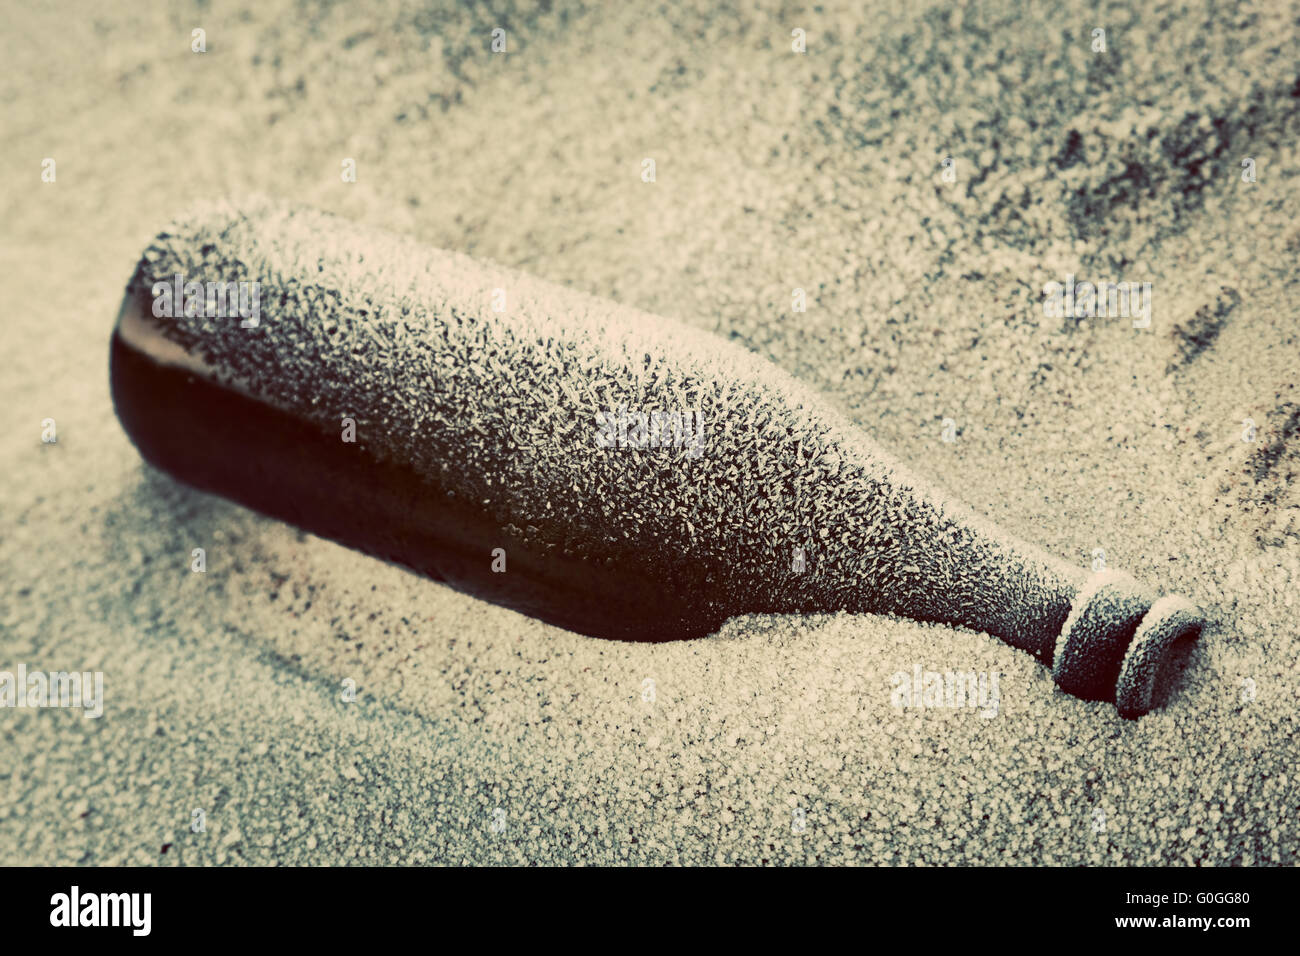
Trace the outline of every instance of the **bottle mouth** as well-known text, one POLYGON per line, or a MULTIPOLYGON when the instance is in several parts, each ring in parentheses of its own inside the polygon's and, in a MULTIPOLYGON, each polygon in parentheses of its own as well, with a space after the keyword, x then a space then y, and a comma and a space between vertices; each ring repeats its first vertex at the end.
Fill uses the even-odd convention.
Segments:
POLYGON ((1082 699, 1114 702, 1120 715, 1131 720, 1151 711, 1159 687, 1167 685, 1175 675, 1173 647, 1199 635, 1205 619, 1192 603, 1180 595, 1156 596, 1130 576, 1118 571, 1101 571, 1091 577, 1080 590, 1055 645, 1052 668, 1054 680, 1061 689, 1082 699))
POLYGON ((1116 687, 1116 704, 1121 716, 1135 718, 1149 712, 1162 689, 1171 685, 1182 669, 1174 648, 1185 642, 1198 639, 1204 626, 1204 619, 1197 607, 1180 595, 1173 594, 1162 597, 1153 604, 1141 623, 1125 655, 1116 687))

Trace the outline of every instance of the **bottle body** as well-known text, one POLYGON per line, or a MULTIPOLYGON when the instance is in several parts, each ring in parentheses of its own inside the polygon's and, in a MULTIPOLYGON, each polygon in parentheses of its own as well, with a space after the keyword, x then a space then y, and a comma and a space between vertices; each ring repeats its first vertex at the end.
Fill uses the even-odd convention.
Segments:
POLYGON ((175 224, 148 248, 128 288, 113 344, 113 392, 121 419, 146 458, 188 482, 495 601, 585 634, 644 641, 703 636, 737 614, 846 611, 888 613, 986 630, 1050 664, 1086 574, 1005 533, 914 475, 813 392, 770 363, 707 332, 316 212, 265 201, 243 209, 216 203, 175 224), (158 309, 159 294, 192 283, 255 283, 262 312, 254 326, 198 309, 158 309))

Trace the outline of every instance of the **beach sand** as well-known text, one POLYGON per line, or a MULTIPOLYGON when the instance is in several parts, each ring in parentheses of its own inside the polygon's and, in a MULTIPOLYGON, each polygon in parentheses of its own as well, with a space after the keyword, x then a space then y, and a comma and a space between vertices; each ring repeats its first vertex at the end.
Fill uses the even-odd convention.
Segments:
POLYGON ((1293 864, 1297 863, 1300 526, 1300 323, 1297 318, 1300 188, 1300 5, 1008 3, 1003 11, 947 4, 674 6, 548 4, 504 15, 446 5, 271 3, 150 11, 134 4, 6 4, 0 326, 6 370, 0 380, 0 669, 104 671, 104 711, 0 709, 0 864, 1293 864), (148 239, 195 199, 246 190, 286 197, 715 331, 767 357, 818 390, 899 457, 1014 533, 1082 566, 1096 559, 1200 603, 1211 619, 1166 707, 1135 722, 1057 691, 1047 668, 995 639, 972 631, 866 615, 738 618, 705 640, 651 645, 613 643, 561 631, 184 487, 144 465, 114 417, 107 384, 107 344, 126 281, 148 239), (1151 282, 1151 321, 1046 318, 1042 288, 1066 280, 1151 282), (893 676, 915 669, 999 673, 999 710, 895 708, 893 676), (507 52, 489 53, 493 28, 506 29, 507 52), (792 288, 806 289, 808 312, 791 312, 792 288), (193 28, 205 29, 207 53, 190 52, 193 28), (45 418, 57 421, 57 444, 40 440, 45 418), (807 53, 792 52, 792 29, 806 30, 807 53), (340 180, 343 159, 356 159, 356 183, 340 180), (1106 28, 1106 52, 1093 52, 1093 27, 1106 28))

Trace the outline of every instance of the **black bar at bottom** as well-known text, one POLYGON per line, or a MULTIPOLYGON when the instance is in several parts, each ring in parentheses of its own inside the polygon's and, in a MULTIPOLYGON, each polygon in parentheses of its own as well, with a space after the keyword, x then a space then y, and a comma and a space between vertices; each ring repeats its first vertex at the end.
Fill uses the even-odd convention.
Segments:
POLYGON ((1282 911, 1296 895, 1297 871, 1280 869, 854 869, 766 873, 660 869, 539 874, 525 869, 236 869, 96 870, 16 868, 0 870, 0 913, 8 938, 58 937, 179 940, 252 936, 262 943, 322 944, 333 947, 381 929, 385 937, 449 932, 493 943, 502 930, 623 943, 635 947, 656 938, 666 944, 692 924, 735 938, 788 925, 790 929, 883 940, 899 932, 915 941, 1069 940, 1182 939, 1192 933, 1230 945, 1256 931, 1285 932, 1292 918, 1282 911))

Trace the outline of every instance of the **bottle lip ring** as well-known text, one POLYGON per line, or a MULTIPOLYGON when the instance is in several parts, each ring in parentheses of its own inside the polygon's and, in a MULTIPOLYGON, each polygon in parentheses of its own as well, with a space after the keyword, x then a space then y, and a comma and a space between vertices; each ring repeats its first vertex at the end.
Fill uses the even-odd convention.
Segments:
POLYGON ((1154 693, 1160 681, 1169 650, 1183 638, 1198 638, 1206 622, 1199 609, 1187 599, 1176 593, 1160 597, 1149 609, 1138 628, 1123 659, 1116 687, 1116 706, 1121 716, 1131 719, 1144 715, 1151 710, 1154 693))
POLYGON ((1109 569, 1094 573, 1079 590, 1056 640, 1051 664, 1054 680, 1061 689, 1082 699, 1114 701, 1116 684, 1124 655, 1151 602, 1151 598, 1132 576, 1120 571, 1109 569))
POLYGON ((1065 621, 1062 625, 1054 644, 1052 655, 1048 662, 1054 671, 1059 667, 1065 654, 1068 638, 1095 597, 1101 590, 1109 585, 1132 582, 1131 577, 1116 570, 1108 569, 1090 574, 1076 592, 1065 621))
POLYGON ((1205 622, 1200 610, 1186 598, 1176 594, 1158 597, 1124 572, 1109 569, 1093 574, 1079 590, 1055 643, 1052 664, 1054 680, 1062 690, 1083 699, 1112 701, 1122 717, 1133 719, 1149 712, 1170 650, 1179 640, 1200 631, 1205 622))

